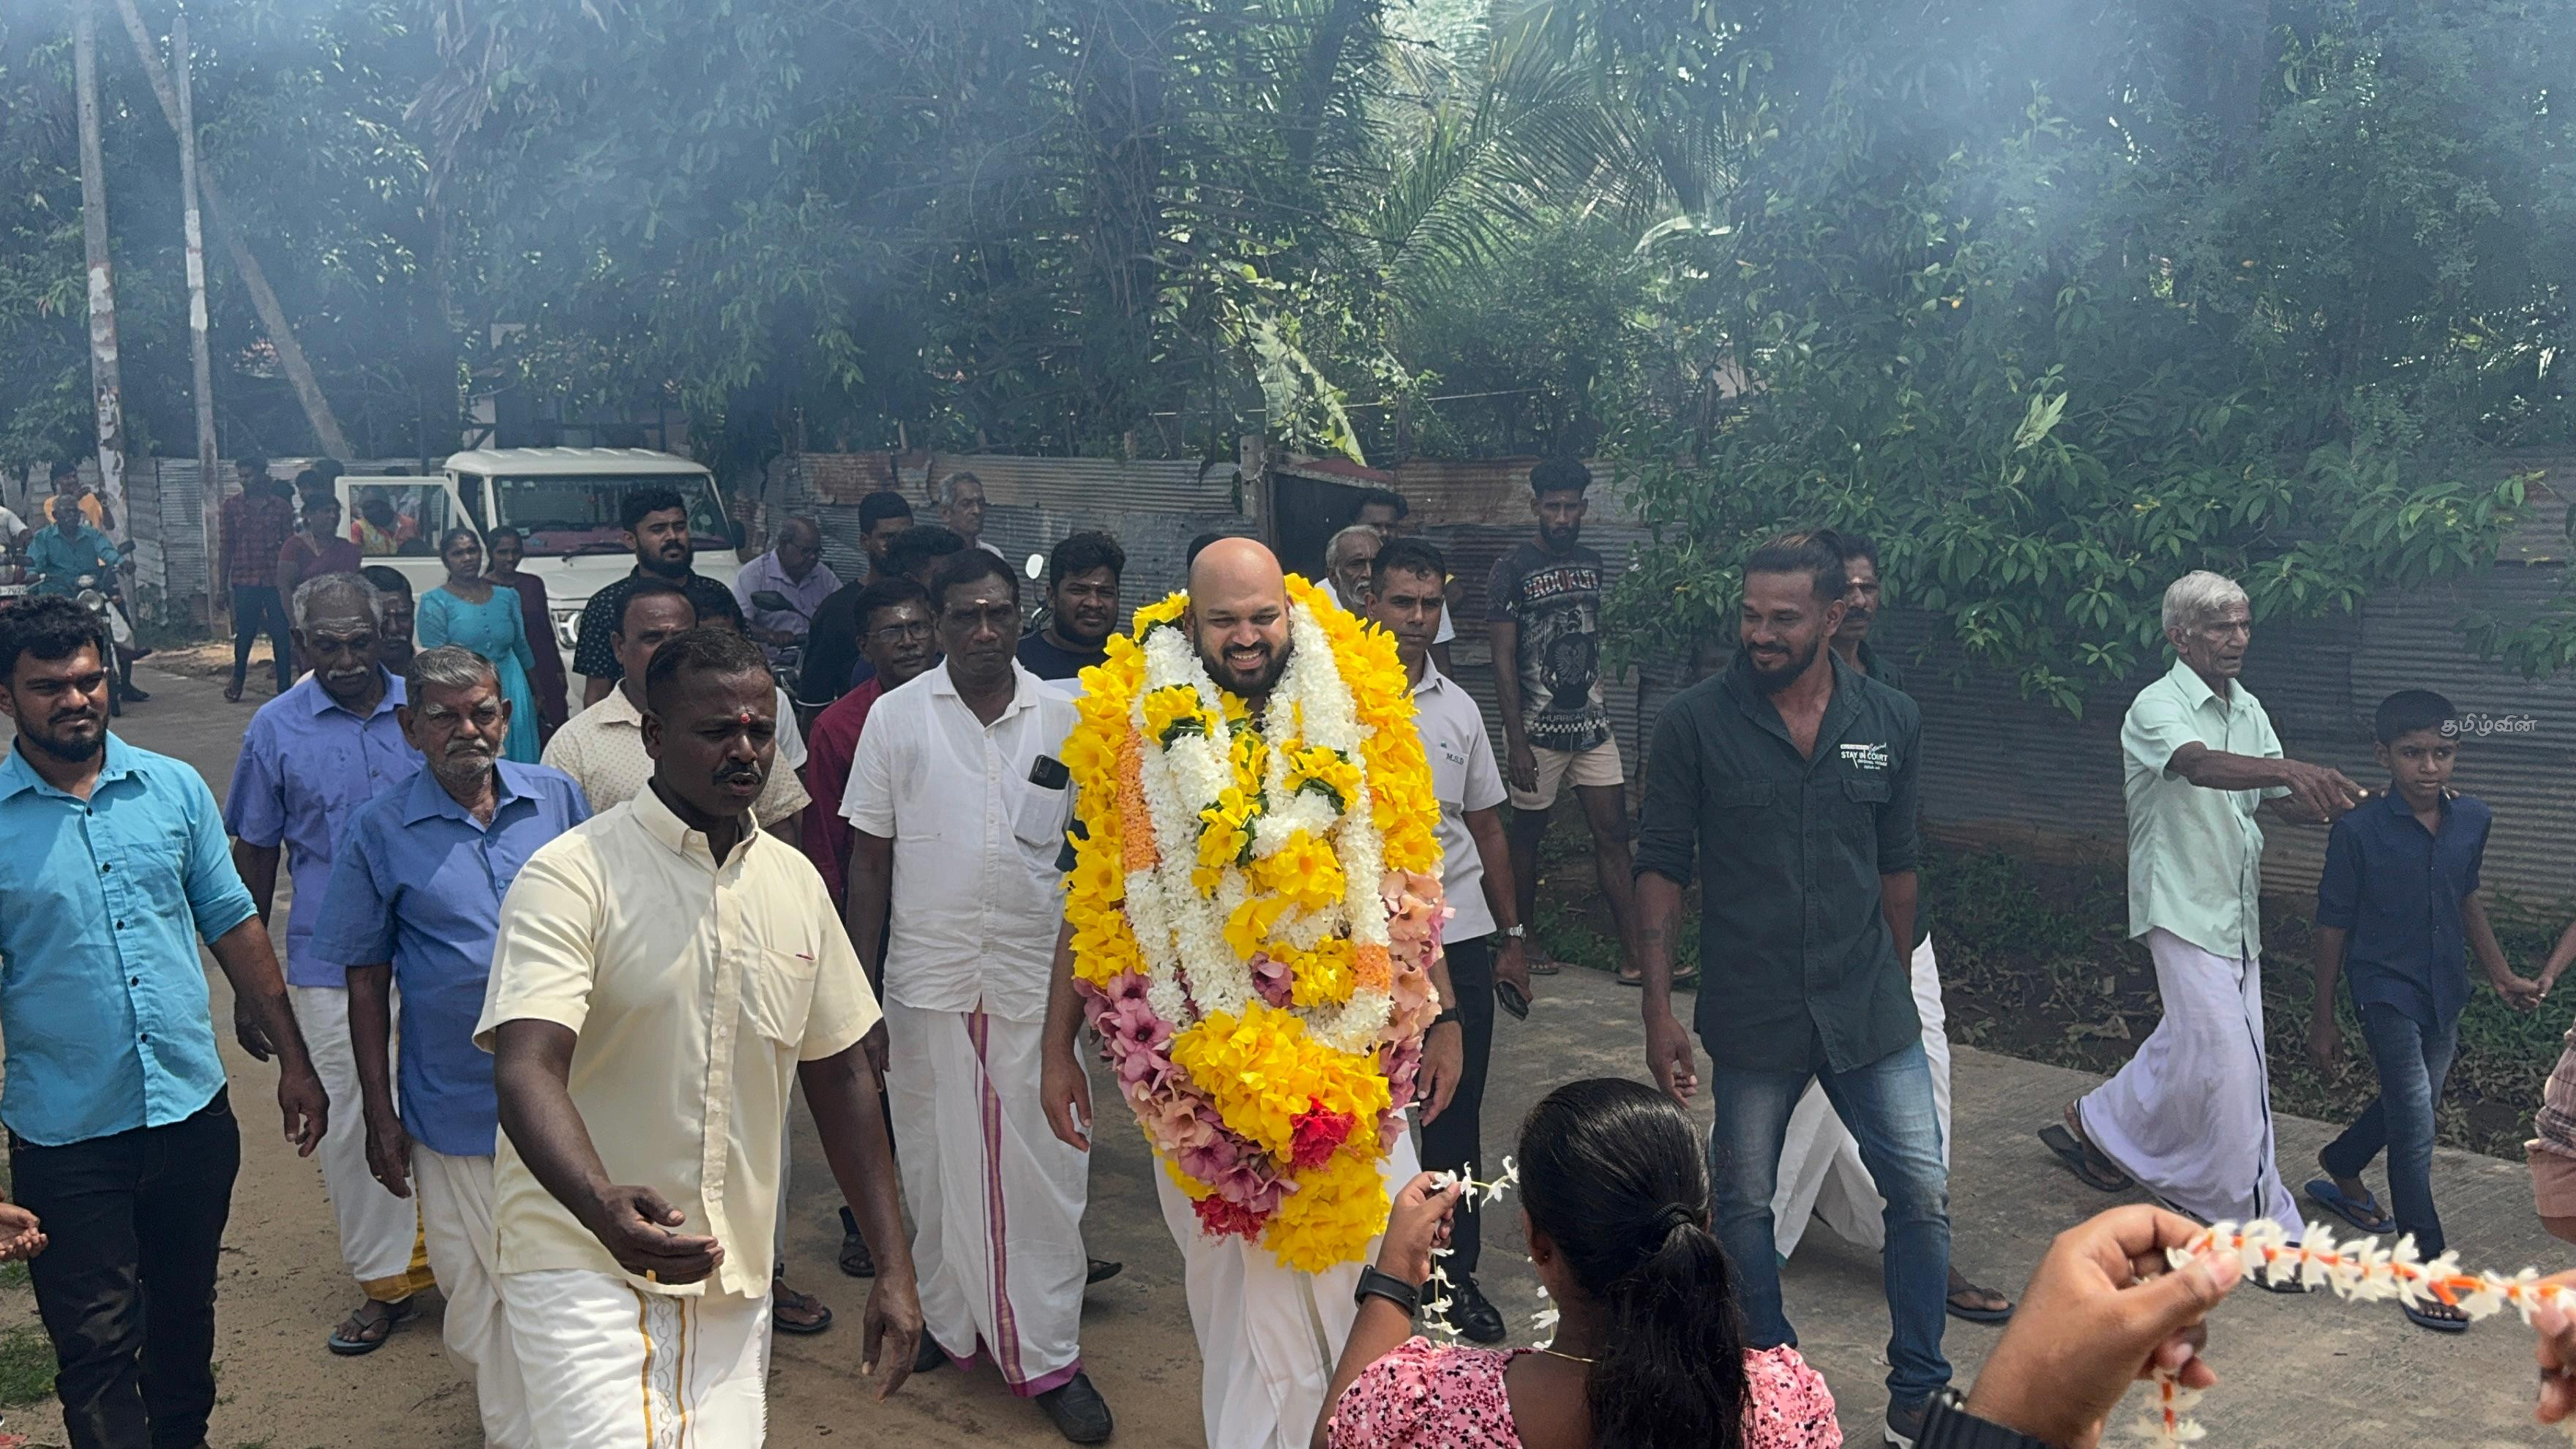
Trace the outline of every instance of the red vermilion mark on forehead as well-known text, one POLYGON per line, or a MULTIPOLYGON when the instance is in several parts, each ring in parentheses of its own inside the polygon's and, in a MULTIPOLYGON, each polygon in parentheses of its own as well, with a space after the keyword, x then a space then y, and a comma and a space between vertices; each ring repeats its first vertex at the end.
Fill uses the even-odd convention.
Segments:
POLYGON ((737 717, 739 725, 747 727, 754 723, 756 716, 755 712, 748 709, 739 710, 737 717))

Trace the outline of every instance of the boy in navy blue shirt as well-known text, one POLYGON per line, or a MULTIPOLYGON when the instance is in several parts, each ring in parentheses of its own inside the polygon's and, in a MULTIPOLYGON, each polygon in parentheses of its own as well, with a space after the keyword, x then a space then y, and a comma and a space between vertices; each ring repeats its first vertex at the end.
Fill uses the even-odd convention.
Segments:
MULTIPOLYGON (((2435 1108, 2456 1047, 2458 1019, 2471 993, 2465 958, 2472 949, 2491 984, 2519 1011, 2536 1007, 2541 986, 2511 973, 2479 896, 2479 870, 2492 816, 2484 801, 2448 789, 2457 749, 2451 704, 2439 694, 2412 689, 2388 696, 2376 711, 2377 760, 2391 775, 2390 786, 2335 822, 2318 891, 2314 1007, 2309 1046, 2320 1066, 2330 1070, 2343 1054, 2333 1003, 2338 974, 2347 979, 2382 1086, 2379 1098, 2318 1158, 2329 1177, 2307 1183, 2307 1195, 2365 1232, 2411 1234, 2427 1260, 2444 1251, 2444 1236, 2430 1190, 2435 1108), (2393 1222, 2358 1176, 2385 1147, 2393 1222)), ((2409 1319, 2445 1333, 2466 1329, 2466 1315, 2441 1303, 2405 1307, 2409 1319)))

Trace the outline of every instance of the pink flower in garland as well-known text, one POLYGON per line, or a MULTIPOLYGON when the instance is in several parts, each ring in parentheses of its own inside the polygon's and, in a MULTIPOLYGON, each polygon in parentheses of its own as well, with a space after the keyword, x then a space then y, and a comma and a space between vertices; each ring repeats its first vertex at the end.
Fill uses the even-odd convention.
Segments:
POLYGON ((1293 989, 1287 964, 1275 960, 1265 953, 1256 953, 1249 963, 1254 988, 1263 1001, 1272 1007, 1286 1009, 1293 1005, 1293 989))
POLYGON ((1262 1230, 1267 1214, 1258 1213, 1229 1201, 1220 1194, 1213 1194, 1195 1201, 1194 1209, 1204 1235, 1214 1238, 1237 1236, 1249 1239, 1257 1237, 1262 1230))
POLYGON ((1291 1164, 1299 1170, 1312 1169, 1326 1164, 1347 1140, 1356 1124, 1350 1113, 1324 1111, 1319 1099, 1310 1099, 1310 1108, 1292 1118, 1293 1136, 1291 1150, 1291 1164))

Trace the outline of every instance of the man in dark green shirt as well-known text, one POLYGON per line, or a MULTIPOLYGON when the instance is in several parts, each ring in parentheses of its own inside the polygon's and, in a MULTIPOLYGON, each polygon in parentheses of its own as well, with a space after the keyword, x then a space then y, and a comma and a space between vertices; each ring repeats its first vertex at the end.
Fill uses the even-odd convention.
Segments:
POLYGON ((1701 975, 1694 1026, 1711 1059, 1717 1233, 1736 1269, 1751 1348, 1796 1343, 1781 1303, 1771 1204, 1791 1110, 1812 1079, 1820 1078, 1886 1202, 1884 1265, 1891 1319, 1889 1437, 1910 1445, 1930 1397, 1950 1382, 1941 1348, 1950 1241, 1941 1135, 1909 977, 1898 943, 1914 941, 1919 713, 1911 700, 1842 662, 1825 644, 1843 618, 1847 576, 1837 547, 1811 535, 1758 548, 1746 562, 1738 658, 1722 673, 1679 694, 1660 716, 1649 753, 1636 861, 1638 940, 1650 1072, 1679 1100, 1697 1084, 1691 1043, 1670 1007, 1671 953, 1683 887, 1697 864, 1702 882, 1701 975))

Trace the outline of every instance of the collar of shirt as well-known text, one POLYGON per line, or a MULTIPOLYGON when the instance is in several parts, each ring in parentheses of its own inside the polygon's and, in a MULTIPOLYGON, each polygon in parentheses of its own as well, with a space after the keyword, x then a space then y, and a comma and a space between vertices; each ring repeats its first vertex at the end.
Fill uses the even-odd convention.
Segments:
POLYGON ((690 858, 711 871, 721 871, 739 864, 764 833, 747 814, 742 820, 738 840, 722 862, 714 857, 708 835, 682 821, 649 785, 632 799, 630 806, 640 827, 650 836, 676 854, 690 858))
MULTIPOLYGON (((20 738, 7 750, 5 763, 0 763, 0 802, 28 790, 75 801, 79 798, 50 784, 40 776, 25 755, 26 743, 20 738)), ((121 781, 138 770, 137 752, 110 731, 104 737, 100 772, 92 790, 91 799, 95 800, 100 789, 115 781, 121 781)))
POLYGON ((1811 754, 1800 755, 1774 699, 1754 679, 1749 653, 1740 649, 1722 677, 1724 692, 1745 716, 1789 748, 1793 756, 1801 758, 1811 767, 1830 758, 1830 752, 1859 709, 1866 677, 1843 662, 1829 647, 1820 644, 1819 652, 1828 662, 1833 676, 1833 691, 1822 717, 1811 754))
MULTIPOLYGON (((987 729, 995 728, 1026 709, 1037 707, 1039 693, 1047 686, 1014 658, 1011 665, 1014 679, 1014 691, 1011 701, 987 729)), ((957 700, 961 708, 966 706, 952 676, 949 660, 943 659, 927 673, 929 691, 935 696, 957 700)))
MULTIPOLYGON (((491 828, 452 796, 426 764, 415 777, 404 801, 403 821, 407 826, 442 816, 482 831, 491 828)), ((528 766, 506 760, 495 761, 495 805, 491 824, 498 824, 514 802, 524 800, 529 794, 528 766)))

